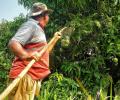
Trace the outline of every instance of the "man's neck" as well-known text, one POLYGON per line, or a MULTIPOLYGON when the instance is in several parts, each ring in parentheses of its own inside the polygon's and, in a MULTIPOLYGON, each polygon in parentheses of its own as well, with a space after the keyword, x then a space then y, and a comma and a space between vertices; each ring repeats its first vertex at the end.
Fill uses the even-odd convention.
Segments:
POLYGON ((40 21, 39 24, 39 25, 43 30, 45 27, 45 26, 44 22, 40 21))
POLYGON ((41 24, 39 22, 39 26, 43 29, 46 28, 41 24))

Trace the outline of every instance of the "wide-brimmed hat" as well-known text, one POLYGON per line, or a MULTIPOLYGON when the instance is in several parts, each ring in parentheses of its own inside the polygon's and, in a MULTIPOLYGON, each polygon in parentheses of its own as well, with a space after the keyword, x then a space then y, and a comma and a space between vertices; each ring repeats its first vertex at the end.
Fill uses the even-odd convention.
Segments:
POLYGON ((30 16, 36 16, 41 15, 41 14, 46 12, 47 13, 52 13, 54 11, 52 9, 48 9, 46 4, 38 2, 39 3, 34 3, 30 12, 30 16))

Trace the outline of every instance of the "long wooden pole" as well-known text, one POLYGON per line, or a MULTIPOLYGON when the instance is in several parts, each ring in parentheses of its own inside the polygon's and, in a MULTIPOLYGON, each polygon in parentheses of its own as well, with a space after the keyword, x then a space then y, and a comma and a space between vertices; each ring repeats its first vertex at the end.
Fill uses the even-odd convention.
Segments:
MULTIPOLYGON (((11 84, 0 94, 0 100, 3 100, 13 89, 19 82, 22 77, 23 79, 24 74, 25 75, 35 62, 34 58, 33 60, 31 60, 27 66, 25 68, 18 76, 17 78, 13 80, 11 84)), ((51 44, 54 42, 55 44, 57 42, 60 36, 66 27, 62 29, 58 32, 56 32, 54 36, 48 44, 40 51, 38 56, 39 56, 40 59, 41 57, 44 53, 46 51, 51 48, 51 44)))

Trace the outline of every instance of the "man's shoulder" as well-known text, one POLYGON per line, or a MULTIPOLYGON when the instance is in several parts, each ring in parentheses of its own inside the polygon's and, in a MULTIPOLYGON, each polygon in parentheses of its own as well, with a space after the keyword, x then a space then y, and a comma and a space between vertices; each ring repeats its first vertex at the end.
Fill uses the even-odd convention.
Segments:
POLYGON ((29 19, 23 24, 26 25, 38 26, 38 22, 32 19, 29 19))
POLYGON ((37 21, 30 19, 27 20, 27 21, 23 23, 19 29, 37 29, 39 26, 37 22, 37 21))
POLYGON ((40 32, 45 33, 43 29, 41 29, 43 28, 39 26, 39 22, 35 20, 30 18, 31 19, 29 19, 25 22, 22 24, 21 28, 25 28, 23 29, 27 28, 35 30, 38 30, 35 32, 40 32))
POLYGON ((27 21, 27 23, 32 23, 30 24, 38 25, 40 23, 38 21, 31 18, 30 17, 27 21))

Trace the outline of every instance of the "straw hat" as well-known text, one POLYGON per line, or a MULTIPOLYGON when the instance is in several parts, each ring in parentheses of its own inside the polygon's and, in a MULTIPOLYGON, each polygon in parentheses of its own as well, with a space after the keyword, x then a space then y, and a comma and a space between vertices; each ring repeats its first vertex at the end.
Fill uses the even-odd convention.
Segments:
POLYGON ((32 8, 30 12, 30 16, 36 16, 41 15, 41 14, 46 12, 47 13, 52 13, 54 11, 52 9, 48 9, 46 5, 43 3, 37 2, 39 3, 34 3, 32 8))

